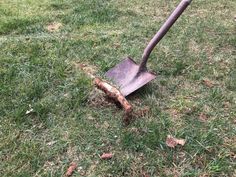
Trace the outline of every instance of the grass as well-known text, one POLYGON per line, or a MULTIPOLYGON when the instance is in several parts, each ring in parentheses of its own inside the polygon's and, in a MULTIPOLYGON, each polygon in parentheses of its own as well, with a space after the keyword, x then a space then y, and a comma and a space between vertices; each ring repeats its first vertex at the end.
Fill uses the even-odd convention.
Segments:
POLYGON ((2 0, 0 4, 0 145, 0 176, 63 176, 70 163, 74 161, 78 163, 78 169, 72 176, 231 176, 236 176, 236 62, 235 11, 236 3, 232 0, 224 1, 216 0, 210 3, 199 0, 194 1, 153 52, 148 63, 149 69, 158 73, 157 79, 128 98, 137 111, 148 107, 148 112, 141 114, 128 126, 122 125, 123 111, 106 100, 103 95, 95 91, 90 79, 81 71, 75 67, 74 63, 86 63, 97 67, 97 75, 101 75, 127 55, 132 56, 138 62, 147 43, 163 22, 178 2, 155 0, 145 1, 135 0, 127 1, 78 0, 42 1, 26 0, 2 0), (164 143, 168 134, 186 139, 186 145, 172 149, 164 143), (50 32, 46 28, 52 22, 61 23, 62 27, 58 31, 50 32), (98 157, 104 152, 111 152, 115 155, 111 160, 105 161, 98 157), (25 113, 32 108, 30 115, 25 113), (205 115, 202 121, 200 115, 205 115))

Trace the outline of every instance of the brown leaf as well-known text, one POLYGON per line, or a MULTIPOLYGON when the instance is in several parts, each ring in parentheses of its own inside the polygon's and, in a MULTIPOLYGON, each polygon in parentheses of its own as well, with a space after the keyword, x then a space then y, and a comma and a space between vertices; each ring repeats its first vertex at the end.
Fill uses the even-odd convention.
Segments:
POLYGON ((204 113, 200 113, 199 118, 200 121, 205 122, 207 121, 207 117, 204 113))
POLYGON ((111 159, 113 156, 113 154, 111 153, 104 153, 99 157, 102 159, 111 159))
POLYGON ((178 144, 183 146, 184 145, 186 141, 183 139, 179 139, 175 138, 170 135, 168 135, 166 141, 166 145, 169 147, 173 148, 178 145, 178 144))
POLYGON ((51 32, 58 31, 61 26, 62 28, 62 24, 60 23, 54 22, 52 23, 47 26, 47 30, 51 32))
POLYGON ((203 81, 204 85, 210 88, 212 88, 214 86, 213 82, 208 79, 203 79, 203 81))
POLYGON ((74 171, 77 167, 77 164, 74 162, 72 162, 67 170, 66 175, 67 176, 71 176, 74 171))

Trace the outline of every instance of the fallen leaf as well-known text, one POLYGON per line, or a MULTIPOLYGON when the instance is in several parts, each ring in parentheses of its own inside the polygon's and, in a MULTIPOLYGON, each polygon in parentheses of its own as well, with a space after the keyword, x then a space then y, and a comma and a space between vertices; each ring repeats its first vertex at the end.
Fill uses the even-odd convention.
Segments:
POLYGON ((205 122, 207 121, 207 117, 204 113, 200 113, 199 118, 200 121, 205 122))
POLYGON ((111 153, 104 153, 99 157, 102 159, 111 159, 113 156, 113 154, 111 153))
POLYGON ((54 22, 52 23, 47 26, 47 30, 51 32, 53 32, 59 30, 60 27, 62 27, 62 24, 60 23, 54 22))
POLYGON ((66 175, 67 176, 71 176, 74 171, 77 167, 77 164, 74 162, 72 162, 67 170, 66 175))
POLYGON ((166 141, 167 146, 173 148, 178 145, 178 144, 183 146, 184 145, 186 141, 183 139, 179 139, 175 138, 170 135, 168 135, 166 141))
POLYGON ((203 81, 204 85, 210 88, 212 88, 214 86, 213 82, 208 79, 203 79, 203 81))

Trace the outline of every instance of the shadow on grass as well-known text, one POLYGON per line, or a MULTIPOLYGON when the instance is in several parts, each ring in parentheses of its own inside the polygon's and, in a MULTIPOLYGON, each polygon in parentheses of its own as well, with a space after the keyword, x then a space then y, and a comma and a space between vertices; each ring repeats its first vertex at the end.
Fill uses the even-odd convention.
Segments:
POLYGON ((34 25, 40 21, 38 19, 34 19, 18 18, 14 18, 9 20, 4 22, 4 20, 1 24, 0 29, 0 35, 6 35, 11 33, 15 31, 18 33, 22 33, 23 32, 28 33, 30 28, 34 25))

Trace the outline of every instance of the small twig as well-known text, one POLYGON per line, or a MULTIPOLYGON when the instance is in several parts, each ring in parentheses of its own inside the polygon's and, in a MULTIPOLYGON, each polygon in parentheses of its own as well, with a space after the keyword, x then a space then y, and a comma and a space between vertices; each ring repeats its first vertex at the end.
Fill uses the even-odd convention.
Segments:
POLYGON ((66 174, 64 175, 69 176, 71 176, 73 172, 74 172, 77 167, 77 164, 74 162, 72 162, 67 170, 66 174))

